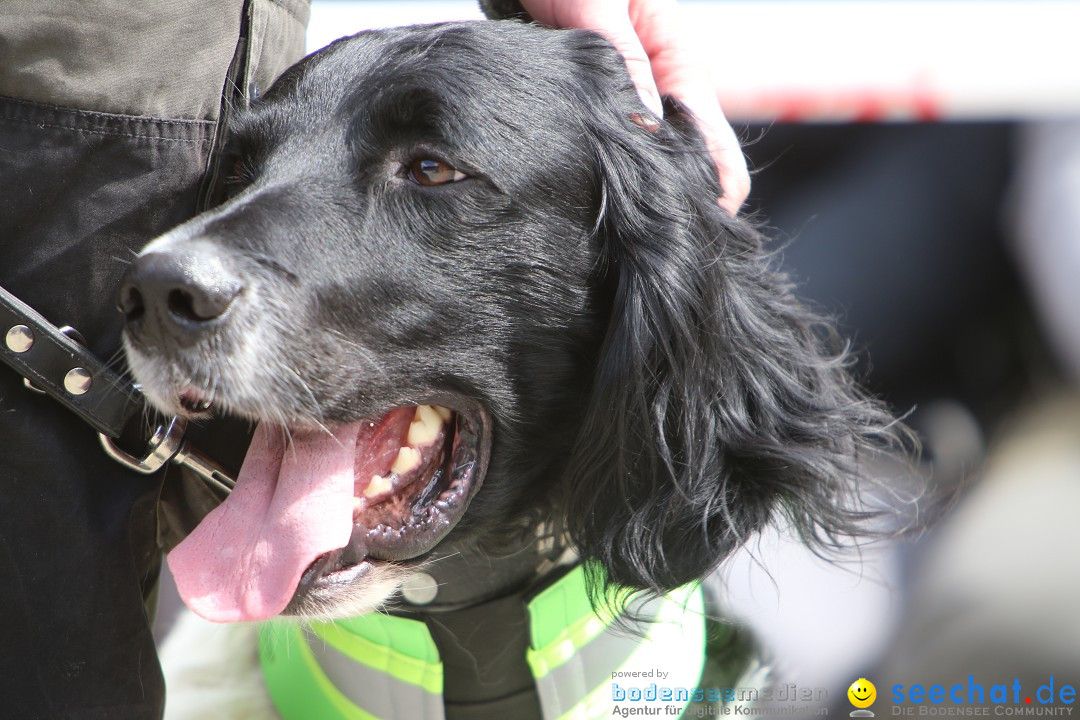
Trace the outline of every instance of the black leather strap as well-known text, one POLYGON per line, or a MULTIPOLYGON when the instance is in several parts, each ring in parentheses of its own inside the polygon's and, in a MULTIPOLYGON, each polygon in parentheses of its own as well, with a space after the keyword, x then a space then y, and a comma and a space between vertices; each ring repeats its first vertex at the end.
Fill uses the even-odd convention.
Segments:
POLYGON ((522 592, 458 610, 420 616, 427 624, 443 665, 443 695, 446 720, 477 720, 496 717, 518 720, 542 720, 540 700, 535 681, 527 661, 530 639, 526 597, 522 592))
POLYGON ((132 383, 106 367, 93 353, 66 335, 27 305, 0 286, 0 359, 39 389, 69 408, 97 431, 115 439, 119 438, 130 421, 143 412, 144 402, 141 395, 132 383))
POLYGON ((566 550, 566 543, 554 539, 562 536, 561 529, 545 525, 542 531, 524 529, 518 538, 505 538, 497 551, 449 542, 417 560, 417 571, 430 575, 439 590, 432 601, 418 604, 409 600, 407 591, 391 606, 390 613, 424 621, 438 650, 444 673, 443 696, 446 720, 477 720, 494 717, 518 720, 541 720, 542 712, 535 680, 526 660, 530 640, 527 604, 537 593, 567 573, 576 563, 560 564, 566 550))

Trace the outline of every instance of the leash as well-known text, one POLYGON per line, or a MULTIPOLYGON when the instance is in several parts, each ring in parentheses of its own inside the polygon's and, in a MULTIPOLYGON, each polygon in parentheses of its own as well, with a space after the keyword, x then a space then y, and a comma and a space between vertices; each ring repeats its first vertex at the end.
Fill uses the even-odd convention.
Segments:
POLYGON ((4 337, 0 360, 21 375, 28 390, 49 396, 72 411, 97 432, 102 446, 108 456, 129 469, 142 474, 155 473, 170 462, 190 469, 215 490, 229 493, 236 482, 223 467, 191 446, 184 438, 187 428, 187 419, 175 416, 157 425, 149 434, 137 432, 144 449, 137 454, 129 453, 119 444, 133 436, 132 428, 149 414, 149 407, 139 387, 112 370, 88 349, 80 334, 69 326, 57 327, 5 289, 0 286, 0 331, 4 337))

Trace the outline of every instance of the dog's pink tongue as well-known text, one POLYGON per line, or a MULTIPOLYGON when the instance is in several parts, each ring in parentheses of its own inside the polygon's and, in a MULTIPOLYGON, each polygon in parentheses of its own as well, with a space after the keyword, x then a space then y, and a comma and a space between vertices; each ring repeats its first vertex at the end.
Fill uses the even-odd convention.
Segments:
POLYGON ((231 495, 202 521, 191 534, 170 553, 167 559, 183 601, 199 616, 214 622, 254 621, 269 618, 286 609, 304 571, 319 556, 347 545, 352 531, 356 424, 342 428, 332 436, 324 433, 296 438, 286 447, 282 429, 259 424, 231 495))

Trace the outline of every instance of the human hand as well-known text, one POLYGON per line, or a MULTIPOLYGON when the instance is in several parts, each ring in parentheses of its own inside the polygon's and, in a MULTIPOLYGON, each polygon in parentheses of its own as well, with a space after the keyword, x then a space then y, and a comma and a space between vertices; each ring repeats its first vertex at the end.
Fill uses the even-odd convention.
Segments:
POLYGON ((521 4, 536 21, 553 27, 590 29, 604 35, 624 57, 631 77, 647 107, 659 117, 663 116, 660 94, 672 95, 684 103, 694 114, 717 168, 723 192, 720 204, 729 214, 735 215, 749 194, 750 178, 740 145, 719 104, 708 68, 688 45, 681 27, 676 0, 521 0, 521 4))

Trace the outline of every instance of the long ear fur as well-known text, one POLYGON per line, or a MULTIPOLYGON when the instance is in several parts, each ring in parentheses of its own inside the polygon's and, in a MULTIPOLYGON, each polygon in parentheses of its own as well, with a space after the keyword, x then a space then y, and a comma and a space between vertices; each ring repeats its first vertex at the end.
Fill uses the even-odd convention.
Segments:
POLYGON ((846 354, 832 327, 795 300, 789 280, 770 266, 760 235, 745 222, 728 217, 716 203, 720 190, 702 141, 682 109, 669 102, 663 126, 653 134, 629 121, 624 99, 618 112, 595 112, 592 131, 601 186, 599 238, 610 319, 581 435, 572 454, 562 494, 570 535, 584 556, 605 566, 610 582, 663 592, 702 576, 778 514, 786 517, 812 546, 828 546, 841 535, 858 533, 861 516, 848 502, 865 468, 859 463, 870 450, 894 441, 895 421, 855 386, 848 372, 846 354))

